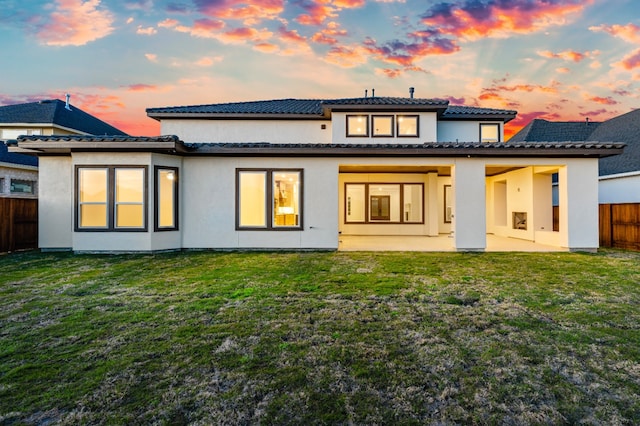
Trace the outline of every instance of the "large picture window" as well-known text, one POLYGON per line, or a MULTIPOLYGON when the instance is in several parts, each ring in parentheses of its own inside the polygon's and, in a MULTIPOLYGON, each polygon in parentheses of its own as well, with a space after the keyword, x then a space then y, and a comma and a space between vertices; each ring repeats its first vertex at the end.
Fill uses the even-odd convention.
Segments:
POLYGON ((171 167, 165 167, 155 166, 155 231, 162 231, 178 230, 178 169, 171 167))
POLYGON ((420 183, 345 183, 345 223, 366 223, 370 224, 377 223, 404 223, 409 224, 424 223, 424 185, 420 183))
POLYGON ((147 231, 147 187, 146 180, 147 166, 106 166, 102 167, 82 166, 76 166, 76 231, 147 231))
POLYGON ((303 229, 302 220, 302 169, 238 169, 236 179, 237 197, 237 229, 291 230, 303 229))

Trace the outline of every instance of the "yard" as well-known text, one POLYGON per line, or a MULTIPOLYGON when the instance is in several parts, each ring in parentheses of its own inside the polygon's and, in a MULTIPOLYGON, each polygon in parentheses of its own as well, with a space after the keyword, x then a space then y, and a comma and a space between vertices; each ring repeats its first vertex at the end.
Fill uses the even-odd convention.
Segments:
POLYGON ((0 256, 0 424, 470 424, 586 423, 637 424, 640 420, 640 253, 609 250, 598 254, 454 253, 242 253, 189 252, 148 255, 80 255, 30 252, 0 256))

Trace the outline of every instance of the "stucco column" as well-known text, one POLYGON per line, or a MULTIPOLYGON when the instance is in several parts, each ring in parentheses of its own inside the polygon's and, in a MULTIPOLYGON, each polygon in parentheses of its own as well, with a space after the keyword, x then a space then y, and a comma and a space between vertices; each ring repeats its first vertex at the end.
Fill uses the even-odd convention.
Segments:
POLYGON ((454 215, 452 219, 452 227, 454 238, 454 247, 459 251, 484 251, 486 247, 486 212, 485 165, 483 161, 475 159, 459 159, 451 169, 452 176, 453 204, 454 215))
POLYGON ((596 251, 599 245, 598 175, 598 159, 577 159, 569 161, 566 167, 560 168, 558 182, 559 204, 559 225, 562 236, 561 244, 573 251, 596 251))
POLYGON ((432 236, 438 236, 439 221, 438 186, 438 177, 437 173, 428 173, 426 179, 427 208, 428 208, 426 217, 427 219, 427 235, 432 236))

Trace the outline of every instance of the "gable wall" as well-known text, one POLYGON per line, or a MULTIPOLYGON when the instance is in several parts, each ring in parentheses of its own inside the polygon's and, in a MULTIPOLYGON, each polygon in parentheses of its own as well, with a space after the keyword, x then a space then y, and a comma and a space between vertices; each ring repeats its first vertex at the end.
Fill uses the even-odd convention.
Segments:
POLYGON ((326 120, 214 120, 162 119, 161 124, 161 134, 168 135, 179 135, 182 140, 188 143, 226 142, 235 143, 258 142, 281 143, 331 143, 331 122, 326 120), (322 129, 323 124, 326 128, 322 129))
POLYGON ((437 141, 442 142, 478 142, 480 137, 480 124, 500 124, 500 132, 501 142, 504 142, 504 123, 497 121, 439 121, 437 125, 437 130, 438 136, 437 141))

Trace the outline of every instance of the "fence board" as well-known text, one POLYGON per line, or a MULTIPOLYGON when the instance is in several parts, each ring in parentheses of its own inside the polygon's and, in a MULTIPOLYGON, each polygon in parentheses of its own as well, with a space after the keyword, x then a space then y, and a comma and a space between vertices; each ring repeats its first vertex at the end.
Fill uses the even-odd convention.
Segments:
POLYGON ((0 198, 0 252, 6 252, 26 249, 37 248, 38 244, 38 201, 34 199, 4 198, 0 198))
POLYGON ((600 217, 600 245, 603 247, 611 247, 631 250, 640 251, 640 203, 625 203, 621 204, 601 204, 599 209, 600 217))

